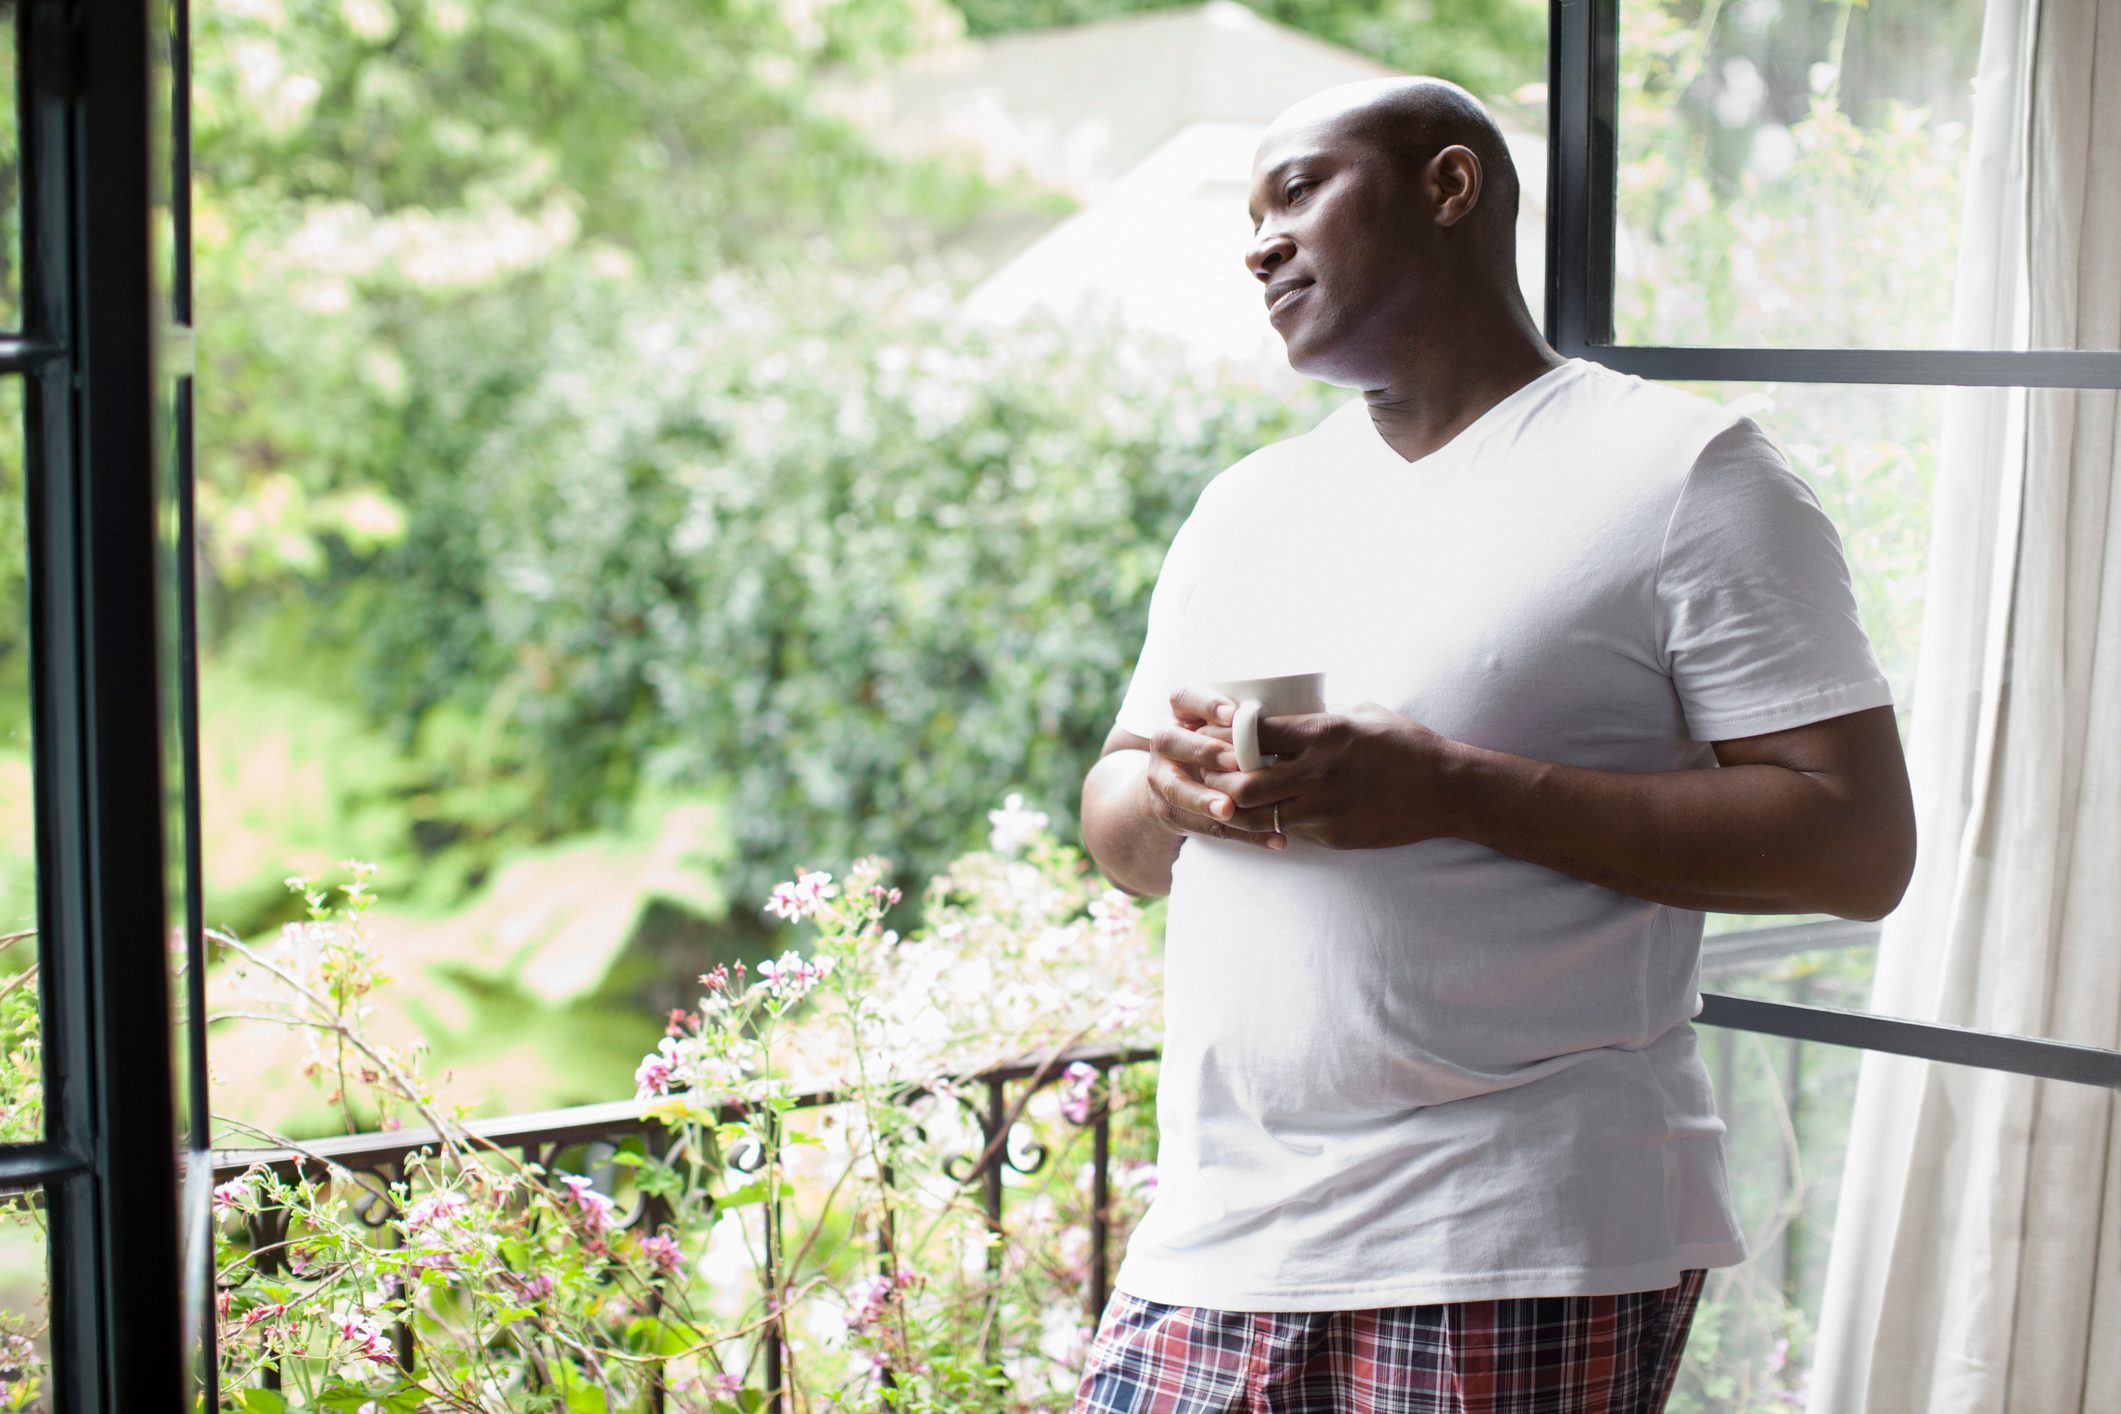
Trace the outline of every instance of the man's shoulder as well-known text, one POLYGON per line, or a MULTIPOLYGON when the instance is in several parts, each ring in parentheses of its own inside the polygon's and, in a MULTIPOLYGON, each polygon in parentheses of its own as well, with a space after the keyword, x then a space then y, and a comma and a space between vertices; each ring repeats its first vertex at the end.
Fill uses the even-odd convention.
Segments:
POLYGON ((1760 430, 1746 415, 1746 411, 1679 388, 1589 364, 1542 437, 1532 442, 1546 453, 1568 448, 1568 463, 1577 474, 1591 473, 1595 483, 1611 488, 1629 487, 1654 499, 1672 496, 1689 480, 1706 449, 1731 444, 1731 434, 1739 429, 1760 430))
POLYGON ((1692 391, 1628 374, 1585 360, 1583 376, 1577 380, 1570 408, 1580 415, 1630 429, 1636 436, 1668 434, 1686 438, 1705 438, 1739 420, 1742 413, 1692 391))
POLYGON ((1251 494, 1267 492, 1291 472, 1310 473, 1318 469, 1322 457, 1330 460, 1340 455, 1342 438, 1346 435, 1348 419, 1364 406, 1359 393, 1338 404, 1309 428, 1260 446, 1210 479, 1201 496, 1204 505, 1210 497, 1231 502, 1251 494))

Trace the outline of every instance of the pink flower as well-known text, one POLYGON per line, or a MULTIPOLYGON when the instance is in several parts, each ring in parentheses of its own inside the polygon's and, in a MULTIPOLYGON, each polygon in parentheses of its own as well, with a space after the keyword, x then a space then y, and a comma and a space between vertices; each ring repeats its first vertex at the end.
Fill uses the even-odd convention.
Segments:
POLYGON ((406 1211, 403 1223, 408 1233, 447 1222, 467 1210, 470 1206, 469 1199, 460 1192, 450 1191, 433 1195, 419 1201, 406 1211))
POLYGON ((215 1187, 212 1191, 212 1207, 216 1214, 240 1210, 250 1194, 250 1176, 245 1174, 215 1187))
POLYGON ((757 973, 774 997, 791 1002, 800 999, 833 971, 833 958, 827 957, 811 962, 792 950, 775 960, 761 961, 757 973))
POLYGON ((353 1344, 353 1356, 373 1362, 388 1365, 395 1362, 395 1353, 378 1322, 361 1313, 352 1311, 340 1319, 338 1326, 339 1336, 353 1344))
POLYGON ((611 1199, 594 1191, 590 1178, 572 1175, 560 1175, 560 1182, 567 1187, 582 1216, 583 1223, 593 1233, 602 1233, 612 1228, 616 1206, 611 1199))
POLYGON ((766 909, 784 921, 797 921, 811 916, 828 900, 836 896, 838 892, 829 873, 800 871, 795 881, 776 884, 766 904, 766 909))
POLYGON ((544 1300, 552 1294, 555 1284, 550 1276, 542 1274, 526 1277, 513 1272, 505 1272, 503 1278, 527 1300, 534 1302, 544 1300))
POLYGON ((880 1274, 868 1277, 856 1283, 849 1291, 850 1307, 848 1326, 857 1332, 877 1326, 882 1322, 886 1307, 897 1295, 915 1284, 917 1276, 911 1269, 899 1268, 889 1275, 880 1274))
POLYGON ((635 1073, 636 1097, 643 1100, 668 1094, 676 1087, 685 1069, 680 1044, 674 1037, 666 1036, 658 1044, 657 1051, 644 1057, 635 1073))
POLYGON ((1157 1166, 1152 1162, 1134 1162, 1124 1166, 1118 1180, 1121 1189, 1130 1193, 1145 1195, 1153 1195, 1157 1188, 1158 1180, 1157 1166))
POLYGON ((683 1254, 680 1244, 669 1236, 659 1234, 643 1238, 640 1244, 643 1255, 648 1258, 652 1267, 668 1275, 677 1276, 683 1271, 683 1254))
POLYGON ((1095 930, 1100 941, 1108 943, 1125 941, 1133 935, 1137 922, 1137 913, 1132 900, 1124 893, 1116 889, 1106 891, 1091 903, 1089 911, 1095 923, 1095 930))
POLYGON ((1085 1062, 1072 1062, 1062 1073, 1060 1109, 1065 1118, 1078 1125, 1087 1123, 1091 1115, 1099 1073, 1097 1068, 1085 1062))

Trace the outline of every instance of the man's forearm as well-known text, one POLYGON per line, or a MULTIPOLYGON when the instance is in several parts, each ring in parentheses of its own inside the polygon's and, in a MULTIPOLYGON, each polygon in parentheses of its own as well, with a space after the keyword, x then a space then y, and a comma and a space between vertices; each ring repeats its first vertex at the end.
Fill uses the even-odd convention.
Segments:
POLYGON ((1824 912, 1851 918, 1879 918, 1897 904, 1912 863, 1907 833, 1880 826, 1878 814, 1831 778, 1775 765, 1751 764, 1651 773, 1614 772, 1557 765, 1461 745, 1448 772, 1457 835, 1521 859, 1637 897, 1684 908, 1741 913, 1824 912))
POLYGON ((1160 897, 1170 891, 1172 866, 1182 839, 1153 816, 1146 776, 1151 756, 1144 750, 1120 749, 1106 752, 1086 775, 1081 806, 1082 831, 1089 853, 1107 879, 1131 894, 1160 897))

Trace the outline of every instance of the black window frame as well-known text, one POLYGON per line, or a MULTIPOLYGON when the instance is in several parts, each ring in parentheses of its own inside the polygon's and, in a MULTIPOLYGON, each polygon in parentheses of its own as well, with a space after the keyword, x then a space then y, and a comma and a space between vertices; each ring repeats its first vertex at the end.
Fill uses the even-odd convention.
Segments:
MULTIPOLYGON (((1546 335, 1557 351, 1649 379, 1678 380, 2121 389, 2121 351, 1832 349, 1620 344, 1614 337, 1621 0, 1552 0, 1550 11, 1546 335)), ((2121 1051, 1811 1005, 1746 998, 1710 992, 1696 1020, 1704 1025, 2121 1089, 2121 1051)))
MULTIPOLYGON (((210 1183, 201 1028, 190 1024, 179 1056, 169 942, 165 753, 179 745, 184 760, 188 914, 196 914, 194 757, 166 734, 164 708, 174 704, 188 736, 194 712, 187 623, 169 624, 171 589, 188 595, 188 558, 165 538, 164 507, 179 511, 178 545, 189 541, 189 317, 188 182, 169 178, 189 170, 184 0, 18 0, 13 9, 18 86, 22 315, 20 332, 0 335, 0 374, 22 379, 37 913, 45 1093, 44 1138, 0 1148, 0 1191, 42 1203, 48 1220, 50 1403, 68 1414, 172 1408, 189 1403, 203 1377, 212 1408, 212 1364, 187 1372, 209 1347, 210 1278, 188 1294, 179 1252, 208 1235, 210 1183), (171 289, 162 290, 155 233, 163 200, 173 204, 171 289), (162 635, 174 627, 183 645, 172 662, 162 635), (171 112, 159 111, 157 81, 170 82, 171 112)), ((184 932, 186 1015, 201 1018, 200 933, 184 932)))

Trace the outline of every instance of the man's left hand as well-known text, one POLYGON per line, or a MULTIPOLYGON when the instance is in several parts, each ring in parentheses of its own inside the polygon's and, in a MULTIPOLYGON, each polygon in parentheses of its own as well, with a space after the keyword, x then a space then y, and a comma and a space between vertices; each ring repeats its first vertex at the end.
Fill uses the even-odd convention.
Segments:
POLYGON ((1337 849, 1387 848, 1454 834, 1447 787, 1455 743, 1404 716, 1372 702, 1347 710, 1261 719, 1259 726, 1260 750, 1281 760, 1254 772, 1238 772, 1234 750, 1222 754, 1223 771, 1204 772, 1203 784, 1229 795, 1243 818, 1257 819, 1264 830, 1277 811, 1282 834, 1337 849))

